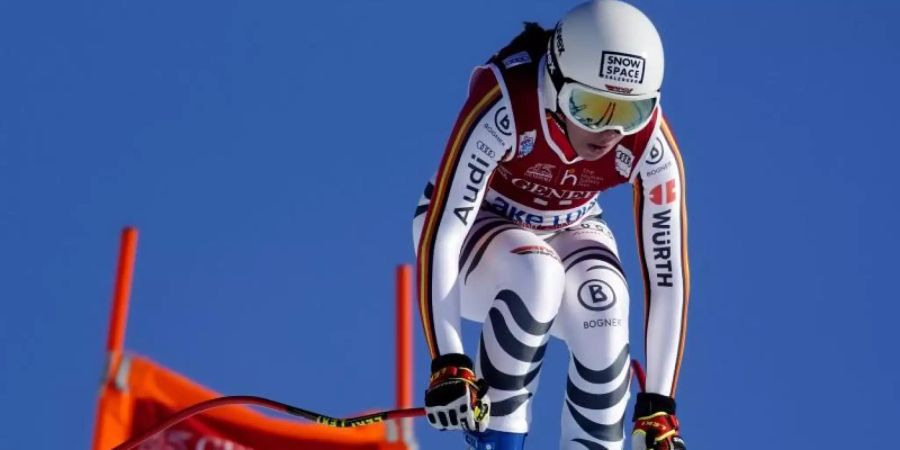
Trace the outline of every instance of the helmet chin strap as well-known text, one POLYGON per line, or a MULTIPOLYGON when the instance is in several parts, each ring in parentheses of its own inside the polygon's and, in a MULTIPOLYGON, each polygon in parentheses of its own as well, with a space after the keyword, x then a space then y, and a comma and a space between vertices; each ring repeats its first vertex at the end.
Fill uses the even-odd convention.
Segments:
POLYGON ((569 145, 576 154, 578 153, 574 145, 571 141, 570 134, 568 130, 567 122, 563 119, 557 111, 553 111, 547 110, 550 114, 554 121, 559 125, 563 132, 569 145))
MULTIPOLYGON (((549 69, 545 62, 544 73, 543 88, 540 93, 545 97, 544 100, 545 110, 549 113, 552 118, 562 130, 570 147, 575 151, 575 147, 571 141, 567 123, 560 112, 562 107, 559 103, 558 88, 555 83, 549 69), (550 104, 553 108, 547 108, 550 104)), ((552 54, 552 50, 548 53, 552 54)))
POLYGON ((560 116, 559 112, 553 111, 549 111, 551 116, 564 132, 568 138, 569 134, 567 124, 564 118, 560 116))
POLYGON ((571 143, 570 135, 566 121, 561 115, 562 107, 559 103, 559 93, 564 83, 564 77, 561 72, 555 52, 555 45, 553 36, 559 31, 555 29, 548 42, 544 66, 544 77, 543 82, 544 88, 540 94, 546 96, 544 105, 553 105, 552 109, 546 108, 555 122, 559 125, 563 132, 570 147, 575 151, 575 146, 571 143))

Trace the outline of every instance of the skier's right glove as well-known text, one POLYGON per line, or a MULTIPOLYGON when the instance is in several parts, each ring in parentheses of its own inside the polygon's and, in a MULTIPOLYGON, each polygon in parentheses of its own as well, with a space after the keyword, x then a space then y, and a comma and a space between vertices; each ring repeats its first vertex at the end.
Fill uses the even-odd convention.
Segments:
POLYGON ((484 380, 478 380, 472 368, 473 366, 470 358, 463 354, 445 354, 434 359, 431 365, 432 373, 428 389, 425 394, 425 406, 427 418, 431 425, 440 430, 457 430, 461 429, 478 432, 486 429, 489 420, 490 400, 487 394, 487 385, 484 380))
POLYGON ((675 413, 675 400, 663 395, 642 392, 637 395, 633 419, 634 423, 634 430, 632 436, 632 450, 686 450, 685 444, 680 435, 680 426, 675 413))

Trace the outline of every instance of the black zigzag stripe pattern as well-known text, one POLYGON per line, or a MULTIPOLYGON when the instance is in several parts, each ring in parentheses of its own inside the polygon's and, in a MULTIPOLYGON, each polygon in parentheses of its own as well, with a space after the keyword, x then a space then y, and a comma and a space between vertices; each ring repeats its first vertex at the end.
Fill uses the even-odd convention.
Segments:
MULTIPOLYGON (((473 228, 463 245, 463 249, 460 255, 458 270, 462 271, 464 265, 480 240, 488 233, 494 230, 498 227, 505 224, 510 224, 506 219, 499 219, 489 216, 485 218, 480 218, 474 223, 473 228)), ((484 242, 483 247, 487 246, 488 242, 484 242)))
POLYGON ((567 395, 573 404, 584 408, 597 410, 610 408, 620 402, 625 396, 629 388, 630 377, 623 377, 622 381, 616 389, 610 392, 602 394, 598 394, 590 393, 579 388, 572 382, 571 378, 567 378, 567 395))
POLYGON ((540 364, 535 365, 535 367, 524 375, 511 375, 497 369, 491 361, 487 353, 483 335, 480 341, 480 364, 483 376, 491 388, 512 391, 522 389, 536 378, 540 369, 540 364))
POLYGON ((589 450, 608 450, 608 448, 598 443, 584 439, 574 439, 571 441, 581 444, 589 450))
POLYGON ((501 312, 495 306, 489 312, 490 323, 495 337, 502 350, 514 358, 523 362, 536 363, 541 361, 544 355, 546 348, 546 342, 542 345, 538 347, 529 346, 519 341, 513 334, 504 320, 501 312))
POLYGON ((623 426, 624 414, 616 423, 610 424, 601 424, 592 421, 577 411, 571 402, 567 401, 566 404, 571 415, 580 428, 593 437, 599 440, 613 442, 622 440, 624 437, 623 426))
POLYGON ((608 383, 614 380, 628 361, 629 355, 629 346, 626 344, 620 352, 615 361, 608 367, 601 370, 593 370, 583 365, 578 359, 573 356, 574 363, 579 376, 589 383, 596 384, 601 384, 608 383))
POLYGON ((498 417, 502 416, 506 416, 511 414, 529 399, 532 397, 532 393, 525 393, 508 398, 502 401, 496 402, 491 405, 491 415, 498 417))
POLYGON ((418 205, 415 211, 414 217, 418 217, 418 216, 427 212, 432 196, 434 188, 434 184, 430 181, 426 186, 423 194, 426 199, 425 203, 421 205, 418 205))
MULTIPOLYGON (((616 388, 611 392, 600 394, 591 393, 578 388, 572 380, 571 375, 567 381, 566 400, 566 406, 572 418, 582 430, 595 439, 610 442, 616 442, 624 439, 624 412, 617 422, 612 424, 604 424, 595 422, 579 412, 576 406, 587 409, 596 410, 608 409, 623 401, 627 393, 630 381, 628 362, 629 356, 629 348, 627 344, 622 349, 616 359, 606 368, 599 370, 593 370, 588 368, 573 355, 573 361, 579 377, 592 384, 600 384, 609 383, 625 371, 626 375, 616 388)), ((605 449, 598 443, 581 439, 572 440, 590 449, 605 449)))
MULTIPOLYGON (((531 346, 522 342, 515 336, 500 309, 495 306, 489 312, 490 329, 499 345, 500 350, 517 360, 528 364, 533 368, 523 375, 514 375, 501 371, 491 360, 486 347, 484 333, 481 337, 479 350, 480 354, 479 363, 482 375, 492 389, 511 391, 524 389, 538 376, 546 347, 546 342, 539 346, 531 346)), ((512 319, 525 332, 538 336, 546 335, 553 323, 553 319, 543 322, 536 320, 530 313, 521 297, 511 290, 501 290, 494 299, 507 305, 512 319)), ((522 393, 492 404, 491 414, 498 417, 510 415, 528 401, 532 393, 522 393)))
POLYGON ((467 272, 466 273, 465 280, 467 280, 470 274, 476 269, 491 241, 501 233, 508 230, 515 230, 520 228, 516 225, 512 225, 507 223, 507 225, 495 227, 491 234, 489 234, 485 241, 475 253, 473 260, 467 272))
POLYGON ((553 323, 553 319, 546 322, 541 322, 537 320, 531 315, 522 299, 514 292, 510 290, 501 290, 494 299, 506 304, 510 311, 513 319, 521 329, 533 335, 540 336, 545 335, 549 330, 553 323))
POLYGON ((563 258, 563 262, 565 266, 566 271, 570 270, 573 266, 583 261, 590 260, 598 260, 608 264, 616 269, 620 273, 624 273, 618 258, 608 247, 601 245, 594 245, 581 248, 571 253, 563 258))

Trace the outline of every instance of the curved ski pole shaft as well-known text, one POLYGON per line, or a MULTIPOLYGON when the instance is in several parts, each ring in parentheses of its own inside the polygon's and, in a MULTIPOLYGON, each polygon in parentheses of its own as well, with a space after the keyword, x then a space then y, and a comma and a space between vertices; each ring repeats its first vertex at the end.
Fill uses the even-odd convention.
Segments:
POLYGON ((632 373, 632 377, 637 379, 638 384, 642 393, 646 391, 646 378, 644 370, 640 363, 637 360, 633 359, 631 361, 632 373))
POLYGON ((307 418, 323 425, 339 428, 345 428, 369 425, 387 420, 424 416, 424 408, 417 408, 393 410, 352 417, 348 418, 335 418, 319 414, 288 406, 284 412, 294 415, 307 418))
POLYGON ((341 428, 370 425, 386 420, 421 416, 425 414, 424 408, 419 408, 392 410, 347 418, 334 418, 261 397, 253 396, 225 396, 201 402, 186 408, 172 415, 140 435, 126 441, 111 450, 132 450, 148 439, 180 422, 200 413, 217 407, 240 404, 260 406, 303 418, 323 425, 341 428))

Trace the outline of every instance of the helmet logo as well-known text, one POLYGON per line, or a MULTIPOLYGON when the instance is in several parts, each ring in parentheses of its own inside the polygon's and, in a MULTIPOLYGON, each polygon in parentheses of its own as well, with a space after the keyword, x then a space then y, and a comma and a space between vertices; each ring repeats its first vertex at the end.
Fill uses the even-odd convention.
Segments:
POLYGON ((556 28, 555 37, 556 49, 561 56, 565 51, 565 47, 563 42, 562 29, 562 24, 559 24, 556 28))
POLYGON ((629 94, 634 90, 631 88, 627 88, 606 84, 605 86, 608 91, 616 93, 625 94, 629 94))
POLYGON ((602 53, 599 75, 600 77, 615 81, 639 84, 643 82, 644 77, 645 59, 640 56, 618 52, 604 51, 602 53))
POLYGON ((557 71, 557 67, 555 61, 555 56, 553 55, 552 48, 548 46, 548 50, 546 60, 547 67, 551 75, 555 75, 557 71))

